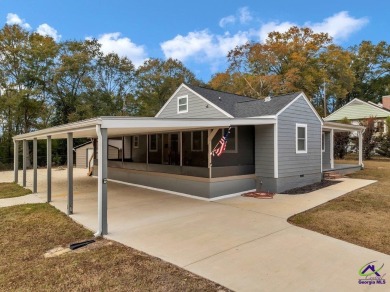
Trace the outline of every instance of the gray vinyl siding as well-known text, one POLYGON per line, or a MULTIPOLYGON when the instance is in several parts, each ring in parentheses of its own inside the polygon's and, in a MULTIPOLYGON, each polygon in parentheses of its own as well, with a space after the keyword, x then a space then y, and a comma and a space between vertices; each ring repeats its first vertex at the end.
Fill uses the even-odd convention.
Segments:
POLYGON ((124 154, 124 159, 128 159, 131 158, 131 137, 127 136, 125 137, 124 138, 124 150, 123 148, 124 154))
POLYGON ((330 132, 324 132, 325 134, 325 150, 326 151, 322 152, 323 162, 323 169, 329 169, 331 168, 330 155, 330 132))
POLYGON ((140 135, 139 138, 139 146, 138 148, 134 148, 133 146, 133 142, 128 145, 131 147, 131 151, 130 152, 132 161, 138 163, 146 163, 147 153, 147 139, 146 135, 140 135))
MULTIPOLYGON (((321 123, 303 97, 300 97, 283 112, 278 116, 278 144, 279 178, 286 178, 291 177, 290 183, 291 188, 296 187, 293 182, 297 180, 297 185, 301 181, 309 182, 304 177, 309 175, 313 178, 310 182, 317 181, 318 176, 313 174, 321 174, 321 157, 322 153, 321 148, 321 123), (307 153, 296 153, 296 123, 307 124, 307 153)), ((280 190, 289 188, 286 184, 280 190)))
POLYGON ((158 117, 161 118, 226 118, 227 116, 223 113, 202 99, 191 91, 184 87, 182 87, 168 103, 164 109, 158 117), (177 98, 188 94, 188 112, 177 114, 177 98))
POLYGON ((263 177, 274 178, 274 125, 260 125, 255 127, 255 172, 257 177, 263 177))

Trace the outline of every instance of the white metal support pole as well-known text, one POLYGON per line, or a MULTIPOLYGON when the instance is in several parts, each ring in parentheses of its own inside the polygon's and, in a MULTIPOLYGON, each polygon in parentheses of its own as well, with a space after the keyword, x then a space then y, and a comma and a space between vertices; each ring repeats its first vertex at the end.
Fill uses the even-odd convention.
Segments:
POLYGON ((27 145, 28 141, 27 140, 23 140, 23 187, 26 187, 26 179, 27 163, 28 155, 27 151, 28 143, 27 145))
POLYGON ((183 134, 181 130, 179 136, 180 146, 179 144, 180 150, 179 149, 180 153, 180 165, 182 168, 183 164, 183 146, 182 142, 183 144, 182 140, 183 141, 182 137, 183 139, 183 134))
POLYGON ((14 182, 17 183, 18 183, 18 175, 19 159, 18 161, 19 155, 18 157, 19 151, 19 141, 15 140, 14 141, 14 182))
POLYGON ((33 141, 33 193, 37 193, 37 138, 34 138, 33 141))
POLYGON ((67 209, 67 213, 68 215, 73 214, 73 133, 68 133, 67 136, 67 176, 68 182, 67 209))
POLYGON ((330 134, 330 159, 331 169, 334 169, 334 129, 331 129, 330 134))
POLYGON ((360 130, 358 134, 359 142, 359 164, 362 168, 364 167, 363 160, 363 132, 361 131, 360 130))
POLYGON ((107 128, 102 128, 97 124, 96 128, 98 139, 98 229, 94 236, 108 235, 107 212, 107 150, 107 128))
POLYGON ((51 184, 52 176, 52 155, 51 140, 51 136, 47 136, 47 201, 48 203, 51 202, 52 182, 51 184))

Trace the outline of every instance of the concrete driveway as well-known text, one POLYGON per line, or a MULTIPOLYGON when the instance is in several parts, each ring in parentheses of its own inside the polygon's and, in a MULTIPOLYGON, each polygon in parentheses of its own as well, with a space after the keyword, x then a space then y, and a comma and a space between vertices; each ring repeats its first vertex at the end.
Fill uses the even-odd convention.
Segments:
MULTIPOLYGON (((108 186, 108 225, 109 233, 107 237, 165 260, 237 291, 321 291, 325 290, 350 291, 372 289, 372 286, 362 286, 358 284, 358 269, 367 263, 375 260, 385 263, 384 272, 390 272, 390 256, 335 239, 288 224, 286 219, 292 215, 313 207, 355 189, 368 185, 374 181, 351 179, 343 179, 343 182, 319 191, 304 195, 277 195, 271 200, 236 197, 212 202, 208 202, 112 182, 108 186)), ((95 231, 97 227, 97 188, 96 179, 87 177, 85 170, 75 169, 74 212, 73 219, 95 231)), ((53 205, 66 212, 66 171, 53 171, 53 205)), ((45 171, 39 170, 39 198, 45 200, 45 171)), ((12 173, 3 173, 0 180, 12 180, 12 173)), ((374 288, 385 290, 386 286, 374 288)), ((32 181, 29 172, 28 181, 32 181)))

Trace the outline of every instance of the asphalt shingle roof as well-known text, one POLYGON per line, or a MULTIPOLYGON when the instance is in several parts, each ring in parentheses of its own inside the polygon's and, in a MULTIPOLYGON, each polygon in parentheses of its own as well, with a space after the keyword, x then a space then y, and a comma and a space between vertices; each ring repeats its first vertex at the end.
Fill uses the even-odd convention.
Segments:
POLYGON ((190 88, 223 110, 235 117, 251 117, 258 116, 275 115, 300 94, 300 92, 271 97, 271 100, 266 102, 264 99, 260 100, 249 97, 234 94, 186 84, 190 88))

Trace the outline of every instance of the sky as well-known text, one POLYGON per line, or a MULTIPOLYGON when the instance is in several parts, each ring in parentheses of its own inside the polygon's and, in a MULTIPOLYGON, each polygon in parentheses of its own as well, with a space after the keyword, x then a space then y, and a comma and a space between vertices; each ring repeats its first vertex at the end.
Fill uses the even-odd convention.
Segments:
POLYGON ((310 27, 316 32, 328 32, 339 46, 348 47, 359 43, 365 39, 376 43, 382 40, 390 43, 390 1, 386 0, 360 1, 341 0, 314 1, 292 0, 267 1, 207 0, 185 1, 139 0, 135 1, 115 0, 76 1, 72 0, 63 1, 47 0, 0 0, 0 23, 18 24, 31 31, 35 31, 43 35, 51 35, 56 41, 75 40, 82 40, 95 37, 101 44, 103 53, 117 52, 120 56, 127 56, 137 67, 149 58, 159 58, 166 59, 170 57, 181 60, 197 77, 205 82, 209 81, 212 75, 225 70, 227 66, 226 54, 232 49, 249 41, 264 42, 268 33, 275 30, 283 32, 293 25, 310 27))

